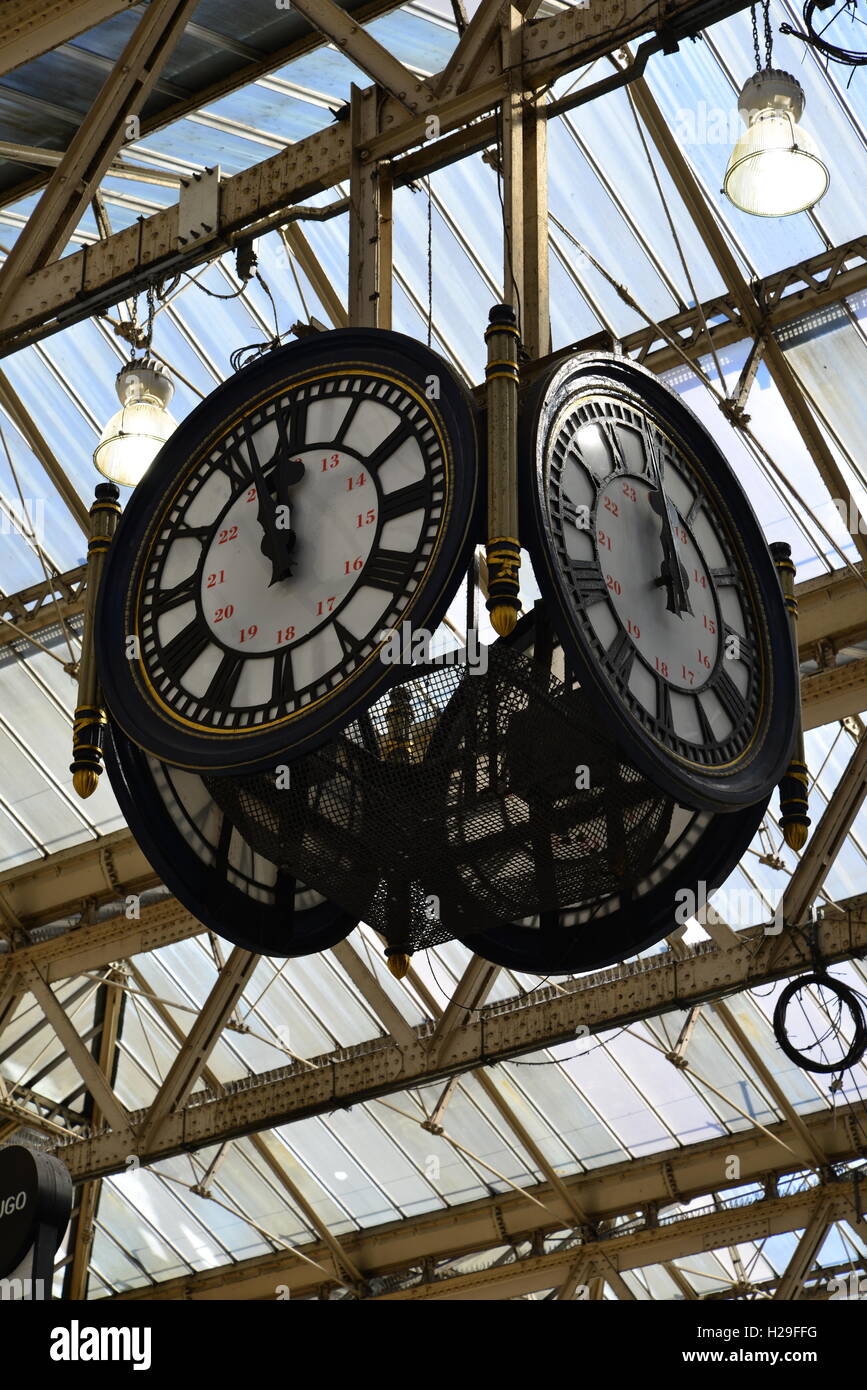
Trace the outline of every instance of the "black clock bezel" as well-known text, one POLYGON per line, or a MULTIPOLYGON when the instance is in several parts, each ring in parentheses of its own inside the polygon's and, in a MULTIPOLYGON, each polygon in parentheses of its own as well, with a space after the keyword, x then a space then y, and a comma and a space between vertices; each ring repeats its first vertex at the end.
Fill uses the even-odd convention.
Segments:
POLYGON ((299 757, 330 737, 389 688, 400 672, 378 660, 376 646, 353 673, 315 701, 267 727, 201 729, 172 716, 153 695, 137 661, 126 658, 125 636, 137 632, 137 587, 159 525, 183 481, 206 458, 216 442, 243 415, 250 413, 310 372, 382 371, 421 397, 438 424, 444 444, 447 495, 438 544, 427 571, 399 615, 415 629, 436 630, 462 580, 477 536, 479 485, 476 409, 471 397, 448 364, 434 352, 407 336, 377 329, 347 329, 324 333, 272 350, 221 385, 184 420, 165 445, 126 506, 106 561, 96 612, 97 659, 104 696, 113 718, 129 737, 158 758, 188 770, 216 773, 263 771, 283 758, 299 757), (439 395, 432 398, 425 393, 432 376, 437 379, 439 395))
POLYGON ((796 733, 799 675, 791 630, 773 560, 751 505, 717 444, 689 407, 651 372, 628 359, 609 353, 580 353, 559 361, 525 388, 519 414, 520 448, 520 536, 530 553, 538 583, 569 660, 586 691, 608 720, 626 754, 654 783, 683 805, 706 811, 736 812, 767 798, 789 763, 796 733), (654 737, 652 715, 641 724, 621 702, 575 617, 572 600, 557 561, 545 500, 548 437, 551 426, 569 395, 588 394, 606 387, 633 394, 632 405, 649 413, 702 469, 702 484, 713 488, 715 508, 728 520, 732 545, 752 583, 750 597, 756 633, 761 642, 764 686, 761 723, 746 750, 726 770, 681 758, 654 737))
MULTIPOLYGON (((732 813, 720 814, 695 811, 695 816, 709 815, 708 821, 669 876, 644 894, 624 903, 612 912, 601 912, 598 918, 571 925, 564 924, 564 916, 574 910, 573 904, 548 915, 547 925, 534 928, 511 921, 470 931, 456 931, 454 922, 448 928, 462 945, 492 962, 515 972, 548 976, 583 973, 616 964, 652 946, 680 928, 675 915, 678 906, 677 893, 705 882, 709 893, 722 885, 738 864, 767 813, 768 797, 758 803, 732 813)), ((504 641, 523 653, 532 654, 535 631, 535 614, 531 611, 520 620, 513 633, 504 641)))
POLYGON ((295 907, 287 924, 287 908, 255 899, 203 861, 172 820, 154 777, 148 755, 109 720, 106 730, 104 757, 109 780, 128 827, 151 865, 176 898, 205 927, 235 945, 259 954, 280 958, 302 956, 326 950, 348 936, 356 928, 357 920, 328 899, 304 908, 295 907))

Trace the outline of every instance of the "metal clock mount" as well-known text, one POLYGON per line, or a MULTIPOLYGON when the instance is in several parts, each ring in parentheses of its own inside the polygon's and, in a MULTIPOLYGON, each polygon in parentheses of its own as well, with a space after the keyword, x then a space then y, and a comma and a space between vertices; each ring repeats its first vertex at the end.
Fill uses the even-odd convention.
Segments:
POLYGON ((91 573, 75 735, 75 786, 92 790, 103 758, 129 826, 169 888, 207 927, 252 950, 285 957, 328 948, 363 920, 382 934, 393 973, 405 974, 413 950, 455 938, 497 963, 530 973, 572 973, 620 960, 673 931, 677 887, 718 887, 744 852, 779 782, 788 841, 806 836, 806 776, 799 727, 792 565, 783 546, 772 557, 741 487, 711 438, 683 403, 649 372, 614 354, 575 354, 543 367, 521 390, 514 314, 501 305, 490 314, 485 426, 451 368, 422 344, 382 330, 329 332, 269 353, 217 389, 176 430, 120 518, 116 489, 102 485, 92 510, 91 573), (489 670, 403 667, 379 659, 385 641, 404 624, 432 632, 447 611, 479 541, 487 541, 487 605, 501 640, 488 649, 489 670), (521 544, 529 551, 544 599, 518 621, 521 544))

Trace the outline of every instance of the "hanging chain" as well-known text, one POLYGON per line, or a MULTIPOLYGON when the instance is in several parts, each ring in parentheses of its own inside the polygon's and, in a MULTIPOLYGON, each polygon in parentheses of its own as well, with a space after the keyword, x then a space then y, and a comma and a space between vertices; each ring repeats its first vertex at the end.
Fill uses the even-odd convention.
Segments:
POLYGON ((766 68, 769 70, 772 66, 772 45, 773 41, 770 14, 770 0, 763 0, 764 24, 764 31, 766 55, 766 68))
MULTIPOLYGON (((772 65, 772 30, 770 16, 770 0, 760 0, 763 13, 763 26, 766 58, 765 59, 764 70, 770 69, 772 65)), ((757 17, 757 8, 754 3, 751 7, 752 31, 756 71, 763 71, 757 17)))
POLYGON ((143 345, 146 355, 150 355, 153 335, 154 321, 156 310, 156 286, 154 281, 149 281, 147 286, 146 295, 147 308, 148 312, 147 324, 144 336, 143 345))

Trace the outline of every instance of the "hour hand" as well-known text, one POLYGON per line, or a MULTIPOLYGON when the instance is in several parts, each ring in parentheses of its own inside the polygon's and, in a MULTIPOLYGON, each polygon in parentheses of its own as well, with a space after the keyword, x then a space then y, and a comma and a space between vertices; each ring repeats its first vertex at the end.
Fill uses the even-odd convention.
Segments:
POLYGON ((280 522, 285 513, 280 513, 260 465, 254 443, 249 440, 249 458, 258 501, 257 515, 263 534, 260 546, 262 553, 272 564, 271 584, 290 576, 292 572, 291 553, 295 538, 293 532, 287 527, 281 526, 280 522))
POLYGON ((659 586, 665 584, 668 596, 667 609, 678 616, 692 612, 687 592, 689 580, 677 554, 677 544, 675 540, 668 499, 661 487, 657 486, 650 491, 649 500, 651 507, 662 519, 661 537, 663 549, 663 558, 660 576, 656 582, 659 586))
POLYGON ((286 514, 273 500, 267 484, 263 480, 257 485, 258 505, 258 517, 263 530, 262 540, 260 546, 262 553, 272 562, 272 577, 269 585, 292 575, 292 561, 291 554, 295 541, 295 532, 281 523, 286 514))

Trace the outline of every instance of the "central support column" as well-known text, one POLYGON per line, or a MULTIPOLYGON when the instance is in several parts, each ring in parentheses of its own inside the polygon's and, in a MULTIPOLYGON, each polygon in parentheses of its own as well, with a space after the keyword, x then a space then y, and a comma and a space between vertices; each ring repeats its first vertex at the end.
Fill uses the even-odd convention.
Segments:
POLYGON ((370 147, 379 130, 380 91, 375 87, 361 89, 353 85, 351 91, 351 138, 349 260, 348 309, 349 323, 353 326, 390 328, 392 309, 392 182, 386 165, 374 163, 370 155, 370 147))

